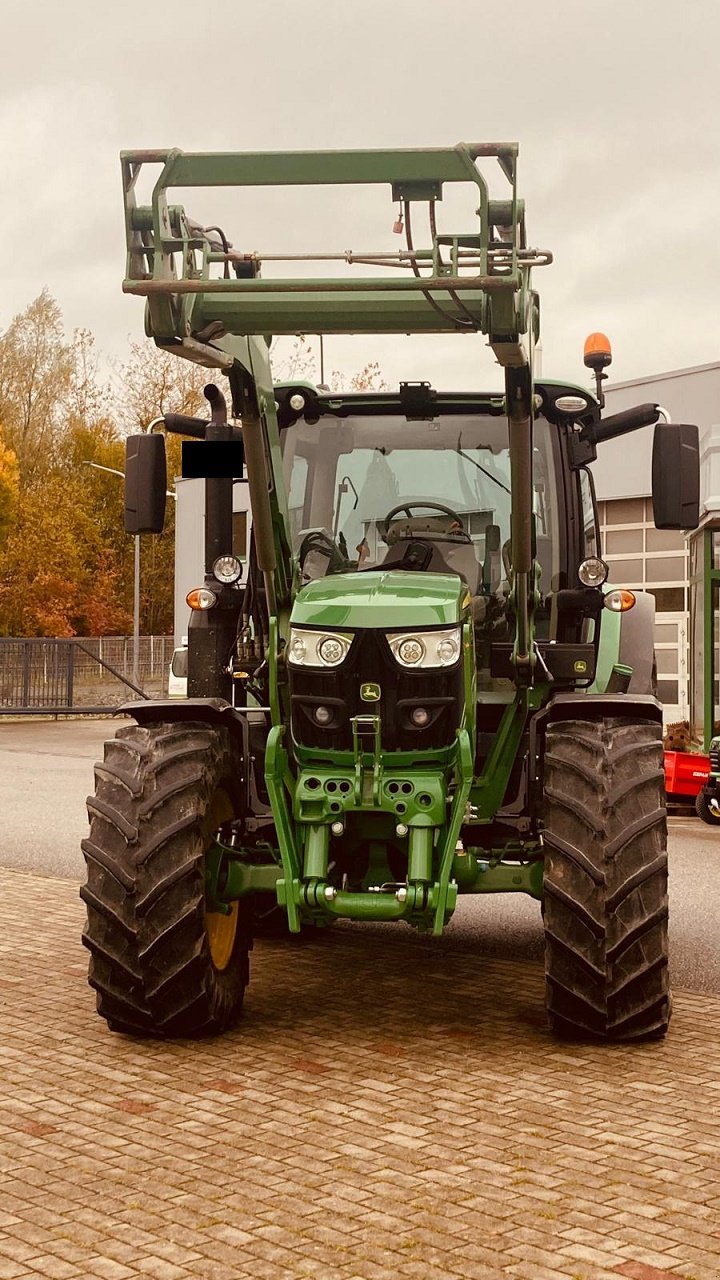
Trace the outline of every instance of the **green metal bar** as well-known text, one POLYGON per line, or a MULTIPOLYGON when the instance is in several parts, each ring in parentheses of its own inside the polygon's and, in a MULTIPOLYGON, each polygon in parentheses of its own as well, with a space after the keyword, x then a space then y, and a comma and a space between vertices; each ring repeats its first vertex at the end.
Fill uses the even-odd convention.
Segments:
POLYGON ((158 184, 163 188, 176 187, 331 185, 389 183, 393 184, 443 182, 482 181, 474 163, 477 158, 494 157, 504 161, 503 170, 510 180, 518 150, 517 143, 462 143, 452 148, 332 151, 307 151, 260 153, 207 153, 185 152, 178 149, 122 152, 121 159, 125 164, 164 163, 164 169, 158 184))
MULTIPOLYGON (((191 304, 189 323, 193 331, 202 331, 209 325, 217 323, 236 333, 270 332, 274 334, 317 333, 411 333, 456 332, 456 326, 450 314, 447 319, 439 316, 422 293, 402 292, 371 292, 364 288, 356 292, 318 293, 308 294, 302 292, 254 294, 216 293, 183 299, 186 305, 191 304)), ((475 291, 463 294, 463 301, 482 330, 486 331, 487 298, 475 291)), ((445 304, 449 313, 455 307, 448 299, 445 304)), ((442 292, 436 295, 442 301, 442 292)))
POLYGON ((332 896, 319 898, 316 905, 323 913, 330 917, 363 921, 389 922, 409 918, 415 900, 410 895, 404 900, 398 899, 394 893, 381 893, 355 892, 340 890, 332 896))
POLYGON ((429 883, 432 877, 432 857, 434 829, 430 827, 420 826, 412 826, 409 831, 408 880, 411 884, 415 882, 429 883))
POLYGON ((303 879, 310 880, 326 881, 328 872, 329 828, 327 824, 308 824, 306 831, 303 870, 303 879))
POLYGON ((379 803, 383 769, 383 760, 381 734, 382 733, 380 716, 359 715, 351 718, 351 723, 353 738, 353 753, 355 766, 354 796, 356 805, 372 802, 373 806, 379 803), (368 739, 371 734, 362 732, 363 726, 372 732, 372 754, 367 750, 363 739, 368 739), (371 791, 368 791, 369 767, 372 767, 371 791))
POLYGON ((525 864, 499 863, 494 865, 487 860, 487 854, 481 849, 469 849, 462 855, 456 855, 453 864, 453 874, 457 881, 461 893, 496 893, 519 892, 525 893, 538 900, 543 898, 543 876, 544 868, 542 858, 525 864))
POLYGON ((278 901, 285 904, 288 915, 288 925, 291 932, 300 932, 300 921, 297 906, 292 891, 293 882, 300 880, 300 862, 295 840, 295 831, 287 801, 286 778, 290 778, 287 754, 282 744, 284 729, 282 725, 273 725, 268 735, 265 756, 265 777, 280 850, 284 880, 278 882, 278 901), (285 894, 280 893, 284 882, 285 894))
MULTIPOLYGON (((469 320, 488 337, 501 366, 526 363, 521 336, 528 331, 528 317, 534 314, 528 279, 531 267, 551 260, 525 248, 524 207, 517 195, 516 143, 460 144, 448 149, 274 153, 189 153, 149 150, 122 152, 127 250, 125 290, 148 298, 149 331, 157 341, 189 359, 214 367, 215 347, 225 345, 212 337, 212 329, 222 324, 230 334, 318 332, 439 332, 457 329, 457 319, 469 320), (168 190, 173 187, 220 186, 238 187, 356 185, 390 184, 392 200, 437 201, 444 182, 472 184, 478 229, 453 238, 471 244, 480 268, 478 275, 434 274, 430 277, 339 279, 210 279, 211 262, 218 257, 217 246, 191 224, 181 205, 168 203, 168 190), (511 188, 511 200, 489 201, 487 182, 476 164, 478 157, 494 157, 511 188), (161 165, 149 209, 136 207, 135 189, 139 170, 147 163, 161 165), (492 229, 500 221, 512 231, 501 247, 505 258, 493 273, 492 229), (433 293, 444 301, 440 313, 431 303, 433 293)), ((436 232, 431 247, 417 250, 439 266, 436 232)))
POLYGON ((458 779, 443 850, 441 855, 435 902, 435 917, 432 932, 437 936, 442 934, 450 897, 452 865, 461 826, 464 819, 473 779, 473 767, 474 761, 471 741, 466 730, 460 728, 457 732, 458 754, 457 763, 458 779))
POLYGON ((519 689, 514 700, 506 709, 480 776, 471 790, 470 799, 473 807, 472 820, 483 824, 492 821, 503 800, 530 712, 539 709, 547 699, 547 686, 537 685, 528 688, 519 689))
POLYGON ((277 618, 271 616, 269 623, 268 667, 269 673, 269 703, 271 711, 271 721, 273 726, 281 726, 283 722, 279 693, 278 674, 278 625, 277 618))
POLYGON ((217 895, 220 901, 227 903, 241 898, 251 893, 275 893, 276 885, 283 873, 281 867, 272 864, 256 865, 243 862, 238 859, 236 849, 223 848, 226 858, 226 877, 224 885, 218 891, 217 895))
MULTIPOLYGON (((393 892, 358 892, 335 889, 327 885, 317 883, 302 889, 308 908, 316 918, 326 916, 337 918, 380 922, 406 919, 409 923, 422 923, 423 917, 439 908, 438 884, 430 886, 416 885, 403 886, 393 892)), ((455 905, 457 891, 454 885, 450 887, 451 908, 455 905)))
POLYGON ((302 294, 325 293, 329 294, 366 292, 409 293, 443 291, 495 291, 512 293, 519 283, 515 272, 501 275, 432 276, 423 277, 383 278, 360 277, 353 279, 326 277, 322 278, 236 279, 212 278, 175 279, 170 277, 139 280, 124 280, 123 292, 133 295, 148 296, 169 294, 212 294, 251 295, 298 293, 302 294))
POLYGON ((506 369, 505 374, 509 429, 509 450, 511 477, 511 516, 512 598, 516 619, 516 633, 513 648, 513 661, 517 682, 522 685, 532 684, 535 661, 533 624, 534 598, 532 531, 533 493, 532 486, 532 373, 528 364, 519 368, 511 367, 506 369))

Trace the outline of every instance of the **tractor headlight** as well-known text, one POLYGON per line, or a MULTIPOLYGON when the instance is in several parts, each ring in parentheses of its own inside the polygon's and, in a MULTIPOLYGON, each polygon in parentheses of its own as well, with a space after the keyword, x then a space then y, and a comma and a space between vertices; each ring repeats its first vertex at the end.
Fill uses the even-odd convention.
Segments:
POLYGON ((288 651, 288 662, 292 665, 318 668, 339 666, 345 659, 352 643, 352 634, 331 632, 314 631, 303 628, 291 627, 288 651))
POLYGON ((392 653, 401 666, 410 669, 442 668, 454 665, 459 659, 462 645, 461 638, 461 628, 457 626, 449 629, 430 631, 393 633, 386 636, 392 653))
POLYGON ((242 576, 243 568, 241 561, 236 557, 232 555, 223 555, 215 560, 213 564, 213 575, 217 580, 225 585, 231 585, 238 581, 242 576))
POLYGON ((607 579, 609 572, 609 567, 603 560, 598 557, 589 557, 582 561, 578 569, 578 576, 583 586, 596 588, 601 586, 607 579))

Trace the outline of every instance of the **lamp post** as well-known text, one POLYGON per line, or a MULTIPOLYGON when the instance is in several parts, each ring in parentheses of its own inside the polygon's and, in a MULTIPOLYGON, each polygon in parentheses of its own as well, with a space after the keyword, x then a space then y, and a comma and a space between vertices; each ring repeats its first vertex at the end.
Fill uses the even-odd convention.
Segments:
MULTIPOLYGON (((133 592, 133 654, 132 675, 133 683, 139 687, 139 650, 140 628, 140 534, 134 534, 134 569, 133 592)), ((82 464, 120 477, 124 482, 125 476, 124 471, 87 460, 82 464)), ((175 491, 166 491, 166 496, 176 500, 175 491)))

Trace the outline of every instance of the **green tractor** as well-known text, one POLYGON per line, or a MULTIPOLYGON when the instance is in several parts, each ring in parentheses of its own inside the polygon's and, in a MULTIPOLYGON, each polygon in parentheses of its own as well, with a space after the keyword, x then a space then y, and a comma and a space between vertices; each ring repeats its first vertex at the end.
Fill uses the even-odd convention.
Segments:
POLYGON ((698 524, 698 429, 664 422, 656 404, 602 417, 605 345, 590 344, 585 361, 596 372, 597 392, 532 378, 540 310, 529 274, 551 256, 527 246, 515 145, 461 145, 447 150, 258 154, 125 153, 122 158, 128 258, 124 290, 146 297, 146 328, 159 347, 212 369, 225 385, 208 384, 209 419, 170 416, 127 442, 126 527, 132 533, 162 530, 166 488, 164 430, 183 434, 183 475, 205 478, 205 578, 189 596, 188 700, 144 701, 123 708, 137 722, 108 741, 89 808, 85 941, 99 1012, 116 1032, 167 1037, 219 1033, 233 1024, 241 1012, 253 937, 279 925, 291 933, 340 921, 399 921, 440 936, 463 893, 526 893, 542 904, 546 944, 547 1013, 556 1033, 618 1040, 663 1036, 669 1021, 667 866, 661 708, 653 693, 653 601, 607 584, 589 464, 604 441, 654 423, 653 498, 658 528, 689 528, 698 524), (404 249, 305 255, 300 277, 278 274, 293 255, 239 253, 217 227, 201 227, 167 197, 174 188, 329 185, 389 186, 404 249), (273 385, 266 334, 347 333, 484 334, 504 374, 497 392, 455 393, 408 381, 394 393, 337 394, 305 383, 273 385), (436 211, 447 184, 466 184, 474 220, 463 234, 438 231, 436 211), (249 485, 253 529, 246 579, 232 545, 233 486, 249 485), (150 204, 137 203, 138 182, 148 165, 156 172, 150 204), (418 205, 427 215, 427 244, 419 249, 411 229, 418 205), (335 262, 338 275, 314 277, 308 264, 335 262), (504 188, 491 196, 486 164, 504 188))

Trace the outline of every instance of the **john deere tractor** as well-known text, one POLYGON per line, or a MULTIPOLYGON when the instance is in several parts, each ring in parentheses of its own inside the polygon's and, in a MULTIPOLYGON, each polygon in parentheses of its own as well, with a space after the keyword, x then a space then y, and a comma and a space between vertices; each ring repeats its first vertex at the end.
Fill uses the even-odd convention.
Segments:
POLYGON ((464 893, 525 893, 543 905, 548 1020, 555 1032, 623 1041, 664 1035, 669 1020, 667 866, 660 704, 653 695, 653 600, 607 583, 589 465, 604 441, 655 423, 652 494, 657 528, 690 528, 698 523, 697 428, 665 422, 654 404, 603 417, 602 377, 609 353, 598 334, 586 352, 598 392, 532 377, 540 308, 529 278, 551 255, 527 246, 515 144, 461 145, 449 149, 272 154, 124 153, 122 159, 127 245, 125 292, 146 298, 146 330, 160 348, 210 368, 207 420, 170 415, 127 442, 126 527, 133 534, 162 530, 166 488, 164 432, 183 434, 183 475, 205 478, 205 576, 189 596, 188 699, 133 703, 123 709, 136 721, 107 743, 89 808, 85 940, 99 1012, 115 1031, 168 1037, 220 1033, 241 1014, 253 936, 280 922, 291 933, 341 920, 399 922, 440 936, 464 893), (304 255, 270 254, 235 249, 222 228, 201 226, 170 198, 173 189, 360 185, 385 188, 404 248, 304 255), (393 392, 344 394, 303 383, 273 385, 267 334, 484 334, 503 373, 496 391, 459 393, 408 380, 393 392), (253 532, 246 573, 233 547, 233 488, 249 485, 253 532), (439 231, 439 204, 450 183, 470 193, 468 231, 439 231), (135 197, 149 169, 155 176, 148 204, 135 197))

